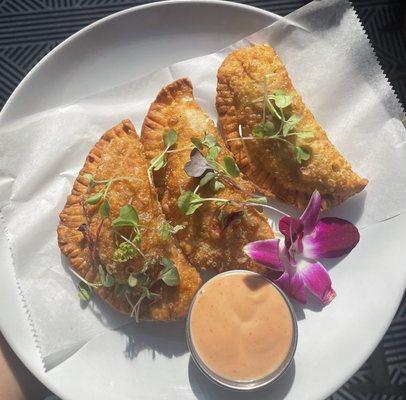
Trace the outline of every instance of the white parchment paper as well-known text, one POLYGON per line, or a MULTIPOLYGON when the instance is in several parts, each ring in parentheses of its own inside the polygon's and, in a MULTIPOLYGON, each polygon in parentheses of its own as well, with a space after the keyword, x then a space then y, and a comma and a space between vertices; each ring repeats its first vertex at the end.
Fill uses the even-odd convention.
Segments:
POLYGON ((56 231, 59 213, 63 207, 74 179, 82 166, 86 155, 104 131, 126 118, 130 118, 139 130, 149 106, 161 87, 180 77, 189 76, 194 84, 196 99, 215 121, 216 115, 214 104, 217 70, 226 54, 234 48, 267 42, 275 48, 286 65, 295 86, 320 123, 324 126, 331 140, 351 163, 357 172, 371 181, 365 191, 329 213, 344 217, 364 228, 404 212, 406 208, 406 134, 402 109, 379 66, 366 36, 350 4, 343 0, 326 1, 315 1, 276 22, 269 27, 217 53, 179 63, 145 77, 66 106, 29 116, 0 128, 0 208, 6 224, 15 271, 45 366, 47 370, 61 362, 92 338, 108 329, 113 329, 130 322, 129 318, 120 315, 98 300, 85 309, 81 307, 76 294, 76 283, 57 246, 56 231))

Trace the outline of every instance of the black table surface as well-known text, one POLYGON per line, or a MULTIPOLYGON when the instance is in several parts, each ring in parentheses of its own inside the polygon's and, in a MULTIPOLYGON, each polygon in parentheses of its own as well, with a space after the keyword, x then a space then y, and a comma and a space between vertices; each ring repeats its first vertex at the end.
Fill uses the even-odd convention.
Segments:
MULTIPOLYGON (((150 2, 133 0, 0 0, 0 110, 14 89, 36 63, 59 43, 85 26, 105 16, 132 6, 150 2)), ((362 367, 348 382, 329 398, 329 400, 406 400, 406 297, 405 295, 395 318, 385 336, 369 359, 362 367)), ((369 36, 381 65, 404 107, 406 102, 406 0, 354 0, 353 4, 369 36)), ((307 0, 246 0, 241 2, 265 9, 281 15, 285 15, 307 3, 307 0)))

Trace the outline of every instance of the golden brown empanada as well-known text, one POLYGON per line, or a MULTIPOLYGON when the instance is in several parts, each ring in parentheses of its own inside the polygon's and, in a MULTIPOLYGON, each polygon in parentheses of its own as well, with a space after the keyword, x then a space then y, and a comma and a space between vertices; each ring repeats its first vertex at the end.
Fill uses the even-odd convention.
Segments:
POLYGON ((91 284, 100 285, 95 290, 98 294, 119 311, 128 314, 135 313, 134 307, 143 295, 139 315, 141 319, 166 321, 180 318, 186 315, 191 301, 201 282, 199 274, 186 260, 171 238, 164 240, 161 235, 164 218, 157 200, 155 189, 148 182, 147 164, 140 141, 131 122, 127 120, 106 132, 87 156, 84 166, 74 183, 72 191, 61 214, 58 229, 58 240, 61 250, 69 258, 73 271, 91 284), (180 279, 177 285, 169 286, 159 277, 169 260, 176 266, 180 279), (102 216, 103 198, 98 199, 110 182, 105 198, 109 205, 109 212, 103 207, 105 220, 102 216), (132 246, 118 247, 124 243, 128 243, 125 238, 138 245, 139 252, 132 246), (133 209, 138 213, 139 220, 133 229, 134 218, 133 209), (140 235, 140 242, 135 239, 137 231, 140 235), (132 280, 130 286, 129 281, 130 275, 139 281, 132 280), (125 209, 127 214, 119 215, 125 209), (108 181, 103 184, 97 181, 108 181))
POLYGON ((228 55, 219 68, 216 105, 220 120, 221 132, 242 171, 267 195, 276 195, 279 199, 300 208, 305 208, 312 193, 316 189, 321 193, 323 200, 323 209, 338 204, 362 190, 367 185, 367 180, 361 178, 352 170, 350 165, 329 140, 323 128, 319 125, 294 88, 283 64, 273 49, 267 45, 257 45, 252 47, 235 50, 228 55), (291 125, 284 127, 286 123, 281 124, 280 119, 288 120, 292 116, 291 125), (257 136, 255 140, 239 140, 240 135, 247 137, 257 136), (276 108, 275 98, 279 94, 278 103, 283 109, 276 108), (279 135, 270 139, 277 131, 279 135), (264 97, 269 100, 264 105, 264 97))
MULTIPOLYGON (((273 238, 273 233, 264 216, 253 207, 248 207, 243 210, 235 206, 220 207, 212 202, 206 202, 191 215, 184 215, 180 210, 177 203, 182 192, 195 190, 199 183, 199 179, 188 176, 185 172, 184 168, 190 157, 192 137, 202 140, 208 135, 212 135, 221 147, 217 161, 221 162, 225 157, 230 155, 217 131, 213 122, 202 110, 194 99, 191 82, 187 79, 179 79, 162 89, 151 106, 142 126, 141 140, 146 152, 147 159, 151 160, 164 150, 162 137, 164 131, 175 130, 177 134, 176 144, 167 155, 167 165, 154 174, 154 179, 165 216, 172 225, 181 225, 186 227, 175 235, 184 253, 192 264, 197 267, 212 269, 218 272, 233 269, 246 269, 264 272, 264 268, 249 259, 243 252, 244 245, 255 240, 273 238), (229 217, 226 223, 219 215, 223 209, 223 214, 229 217)), ((238 188, 228 185, 216 192, 207 184, 198 191, 199 195, 205 198, 223 198, 237 201, 241 201, 254 192, 254 186, 239 176, 235 178, 238 188)), ((203 148, 202 152, 206 155, 208 150, 203 148)))

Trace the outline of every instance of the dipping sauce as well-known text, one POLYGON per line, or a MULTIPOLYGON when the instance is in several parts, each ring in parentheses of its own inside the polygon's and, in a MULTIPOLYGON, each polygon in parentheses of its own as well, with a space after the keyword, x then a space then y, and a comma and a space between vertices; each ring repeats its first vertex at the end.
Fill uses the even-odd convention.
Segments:
POLYGON ((285 298, 275 286, 261 275, 247 271, 234 271, 218 275, 207 282, 196 295, 189 317, 189 332, 191 344, 198 357, 205 366, 216 375, 231 381, 244 382, 255 381, 271 375, 279 369, 289 356, 293 356, 292 349, 295 344, 294 336, 296 323, 293 319, 291 310, 285 298))

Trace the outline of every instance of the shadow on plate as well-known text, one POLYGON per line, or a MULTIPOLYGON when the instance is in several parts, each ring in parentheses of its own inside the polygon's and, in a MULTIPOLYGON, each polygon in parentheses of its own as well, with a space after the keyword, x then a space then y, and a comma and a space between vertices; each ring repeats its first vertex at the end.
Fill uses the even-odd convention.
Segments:
POLYGON ((233 391, 219 386, 208 379, 198 368, 190 356, 189 362, 188 373, 190 385, 194 394, 198 400, 251 400, 266 399, 279 400, 284 399, 291 387, 295 376, 295 366, 294 359, 292 363, 282 376, 275 382, 265 387, 249 393, 233 391))
POLYGON ((116 330, 126 336, 126 347, 124 353, 127 359, 135 359, 141 351, 148 351, 151 355, 152 359, 155 359, 157 353, 168 358, 177 357, 185 354, 188 350, 186 342, 185 325, 185 321, 180 321, 171 323, 151 322, 132 323, 116 330))

